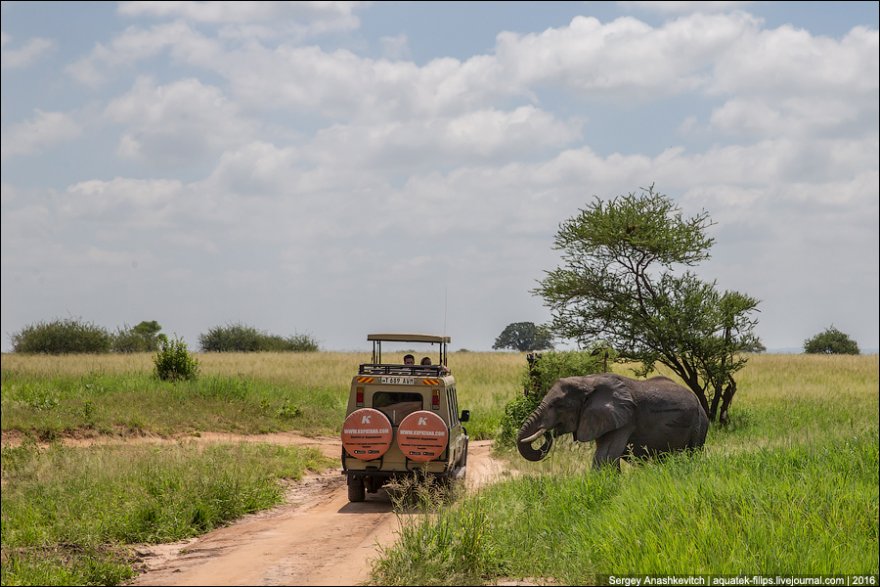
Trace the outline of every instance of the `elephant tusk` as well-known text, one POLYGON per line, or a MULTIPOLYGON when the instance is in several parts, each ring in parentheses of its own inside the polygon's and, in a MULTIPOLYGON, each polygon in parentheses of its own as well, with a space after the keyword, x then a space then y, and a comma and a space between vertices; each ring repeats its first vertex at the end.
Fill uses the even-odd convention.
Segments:
POLYGON ((532 435, 528 437, 523 438, 518 441, 521 443, 526 443, 530 444, 540 437, 545 433, 546 429, 540 428, 537 432, 532 435))

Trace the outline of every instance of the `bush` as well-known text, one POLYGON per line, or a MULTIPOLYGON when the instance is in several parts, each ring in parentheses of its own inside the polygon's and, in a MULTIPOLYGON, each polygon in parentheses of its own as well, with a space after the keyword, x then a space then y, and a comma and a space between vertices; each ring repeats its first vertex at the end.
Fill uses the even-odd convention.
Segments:
POLYGON ((520 428, 525 420, 538 406, 545 395, 557 380, 564 377, 601 373, 607 371, 607 366, 617 355, 611 348, 598 347, 589 351, 570 351, 528 354, 529 364, 524 368, 522 378, 524 389, 524 395, 511 401, 505 406, 505 414, 502 420, 502 429, 498 439, 501 446, 513 446, 520 428))
POLYGON ((113 351, 123 353, 150 352, 155 352, 159 349, 160 341, 166 339, 165 335, 159 333, 162 327, 155 321, 144 321, 133 327, 127 326, 123 329, 119 329, 113 339, 113 351))
POLYGON ((170 340, 166 338, 160 342, 160 347, 154 360, 156 374, 159 379, 167 381, 188 380, 195 380, 198 374, 198 361, 189 353, 185 342, 177 338, 170 340))
POLYGON ((318 343, 308 335, 296 335, 285 338, 259 331, 256 328, 239 324, 235 324, 222 327, 215 327, 199 337, 201 347, 204 352, 310 352, 318 350, 318 343))
POLYGON ((844 333, 831 326, 823 332, 804 342, 804 352, 808 354, 846 354, 859 355, 860 351, 857 343, 844 333))
POLYGON ((41 322, 27 326, 11 337, 14 352, 27 353, 61 354, 74 353, 107 353, 111 350, 112 336, 103 328, 80 320, 68 319, 57 319, 48 323, 41 322))
POLYGON ((319 350, 318 342, 312 337, 308 335, 303 334, 301 335, 294 335, 285 339, 286 347, 284 350, 296 352, 315 352, 319 350))

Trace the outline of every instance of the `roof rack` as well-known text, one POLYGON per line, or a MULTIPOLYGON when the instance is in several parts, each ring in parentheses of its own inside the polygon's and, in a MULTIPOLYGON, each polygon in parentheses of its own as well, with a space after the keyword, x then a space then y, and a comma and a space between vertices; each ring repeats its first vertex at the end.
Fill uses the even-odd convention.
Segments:
POLYGON ((417 377, 436 377, 448 374, 449 370, 444 365, 410 365, 388 364, 360 364, 359 369, 359 374, 362 375, 368 374, 373 375, 405 375, 417 377))
POLYGON ((367 340, 373 342, 372 361, 373 365, 382 365, 382 342, 408 342, 438 344, 440 345, 440 357, 439 364, 445 367, 447 366, 447 345, 451 341, 450 337, 446 336, 406 333, 376 333, 367 335, 367 340))
POLYGON ((421 334, 390 333, 392 334, 368 334, 367 339, 369 341, 409 342, 434 343, 447 343, 451 342, 450 336, 444 336, 421 334))

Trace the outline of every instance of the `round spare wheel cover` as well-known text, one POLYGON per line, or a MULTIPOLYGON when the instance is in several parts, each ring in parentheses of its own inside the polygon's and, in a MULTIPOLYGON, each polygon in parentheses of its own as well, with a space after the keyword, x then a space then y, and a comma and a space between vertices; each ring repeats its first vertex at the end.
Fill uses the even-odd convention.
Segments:
POLYGON ((412 461, 425 462, 438 459, 448 444, 449 432, 445 423, 437 414, 424 410, 411 413, 400 422, 397 433, 397 444, 404 455, 412 461))
POLYGON ((385 454, 391 446, 393 434, 390 420, 381 412, 371 408, 362 408, 353 412, 345 419, 341 436, 344 449, 352 457, 366 461, 377 459, 385 454))

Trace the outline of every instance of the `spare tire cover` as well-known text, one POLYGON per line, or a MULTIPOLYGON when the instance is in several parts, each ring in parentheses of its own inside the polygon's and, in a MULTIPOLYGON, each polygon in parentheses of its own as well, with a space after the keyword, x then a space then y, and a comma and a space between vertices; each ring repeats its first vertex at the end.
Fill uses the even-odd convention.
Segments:
POLYGON ((380 411, 370 408, 362 408, 353 412, 345 419, 341 435, 343 447, 347 454, 355 458, 366 461, 377 459, 385 454, 391 446, 393 435, 391 423, 387 417, 380 411))
POLYGON ((407 416, 400 423, 397 433, 397 443, 399 448, 408 459, 419 462, 426 462, 439 459, 448 444, 449 432, 444 421, 437 414, 422 409, 407 416))

